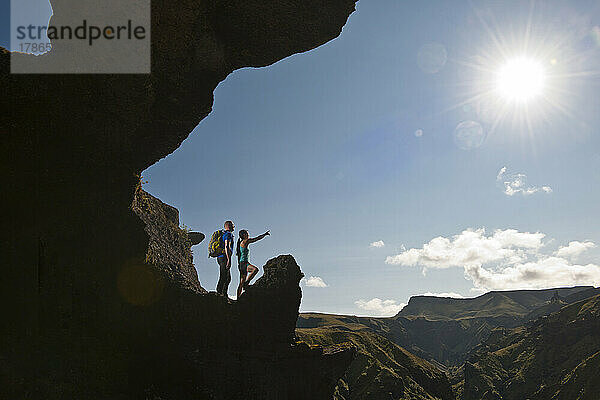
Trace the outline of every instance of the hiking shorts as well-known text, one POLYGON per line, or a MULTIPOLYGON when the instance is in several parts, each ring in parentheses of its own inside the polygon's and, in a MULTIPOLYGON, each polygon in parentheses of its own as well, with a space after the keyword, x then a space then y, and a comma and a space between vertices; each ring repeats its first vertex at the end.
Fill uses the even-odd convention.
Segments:
POLYGON ((238 264, 238 268, 241 275, 246 275, 247 273, 247 268, 249 264, 249 262, 247 261, 239 261, 238 264))

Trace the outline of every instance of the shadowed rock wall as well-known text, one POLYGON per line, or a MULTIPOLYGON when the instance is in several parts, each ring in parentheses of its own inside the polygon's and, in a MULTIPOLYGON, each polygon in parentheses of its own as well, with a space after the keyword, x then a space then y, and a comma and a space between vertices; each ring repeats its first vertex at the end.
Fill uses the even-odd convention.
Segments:
MULTIPOLYGON (((354 0, 235 1, 153 0, 152 5, 152 73, 148 75, 10 75, 10 53, 0 48, 0 180, 3 186, 0 202, 3 212, 0 241, 1 267, 0 293, 5 320, 0 327, 0 376, 3 395, 13 398, 187 398, 193 393, 206 398, 266 398, 267 383, 251 386, 250 381, 258 381, 263 367, 274 373, 268 393, 273 398, 301 398, 312 390, 317 398, 324 395, 329 383, 328 376, 343 363, 325 370, 319 367, 349 355, 291 354, 290 343, 299 302, 298 271, 287 277, 283 287, 295 296, 282 308, 240 303, 232 307, 203 291, 190 266, 189 252, 174 229, 161 226, 168 218, 159 215, 159 205, 145 211, 134 196, 141 171, 175 150, 212 107, 214 89, 231 71, 244 66, 265 66, 294 53, 309 50, 338 36, 354 6, 354 0), (251 318, 248 327, 258 338, 268 331, 262 346, 240 347, 241 315, 262 318, 264 325, 251 318), (168 231, 173 240, 160 241, 160 230, 168 231), (293 391, 304 384, 305 391, 293 391)), ((266 280, 267 292, 247 293, 258 303, 281 293, 266 280)), ((56 19, 72 4, 64 0, 51 0, 56 19)), ((283 272, 272 272, 274 283, 283 272)), ((292 265, 285 260, 276 265, 292 265)))

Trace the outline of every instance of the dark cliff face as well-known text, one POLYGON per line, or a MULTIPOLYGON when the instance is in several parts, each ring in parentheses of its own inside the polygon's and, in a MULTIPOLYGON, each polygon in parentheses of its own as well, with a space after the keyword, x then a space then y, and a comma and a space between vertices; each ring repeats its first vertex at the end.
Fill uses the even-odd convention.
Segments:
POLYGON ((200 287, 192 261, 191 243, 186 232, 179 228, 176 210, 138 188, 131 209, 144 222, 147 235, 146 252, 141 259, 126 262, 112 284, 119 298, 78 304, 76 308, 88 317, 71 312, 60 321, 63 325, 30 326, 32 334, 15 335, 16 330, 7 332, 8 346, 2 348, 0 367, 2 374, 1 397, 43 399, 81 398, 214 399, 330 399, 337 381, 352 361, 355 353, 353 348, 309 348, 296 344, 294 330, 302 294, 299 283, 303 275, 291 254, 270 259, 261 269, 264 274, 234 303, 200 287), (100 314, 97 308, 112 306, 113 315, 100 314))
MULTIPOLYGON (((3 183, 1 244, 2 276, 0 289, 5 320, 1 327, 0 369, 7 378, 1 388, 12 398, 139 398, 157 396, 189 398, 189 393, 199 393, 206 398, 264 398, 268 384, 250 386, 267 364, 274 374, 268 396, 298 398, 300 384, 314 377, 307 389, 321 397, 328 386, 328 373, 318 365, 328 365, 335 372, 347 354, 296 354, 289 349, 295 320, 300 299, 296 272, 286 278, 284 288, 294 295, 262 316, 260 302, 283 294, 269 282, 282 282, 276 269, 263 282, 266 292, 247 293, 256 301, 229 306, 202 289, 195 276, 185 238, 166 222, 173 219, 173 211, 151 200, 149 205, 134 197, 141 171, 176 149, 212 107, 214 89, 231 71, 244 66, 265 66, 294 53, 310 50, 338 36, 354 6, 354 0, 238 1, 157 0, 152 2, 152 73, 148 75, 10 75, 9 52, 0 49, 0 179, 3 183), (270 340, 279 352, 263 347, 241 347, 247 340, 240 335, 248 318, 252 330, 270 340), (291 378, 294 365, 301 377, 291 378), (247 387, 246 392, 234 391, 238 386, 247 387)), ((70 4, 63 0, 52 0, 55 17, 70 4)), ((290 260, 284 259, 275 263, 286 271, 295 271, 290 260)))

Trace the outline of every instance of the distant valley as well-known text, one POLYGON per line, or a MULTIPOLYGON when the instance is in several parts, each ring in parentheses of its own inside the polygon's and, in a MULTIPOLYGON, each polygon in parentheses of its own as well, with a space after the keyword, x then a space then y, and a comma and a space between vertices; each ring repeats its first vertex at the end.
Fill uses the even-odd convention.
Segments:
MULTIPOLYGON (((510 397, 513 392, 502 393, 503 389, 498 380, 494 381, 497 371, 510 371, 514 366, 499 363, 502 367, 490 367, 490 360, 498 361, 495 354, 490 352, 490 342, 493 348, 512 345, 528 338, 532 343, 543 338, 531 331, 549 324, 570 309, 580 307, 600 295, 600 288, 584 286, 541 290, 495 291, 474 298, 464 299, 417 296, 412 297, 407 306, 395 316, 387 318, 362 317, 314 313, 300 314, 297 324, 297 338, 311 344, 331 345, 349 342, 358 349, 357 357, 346 374, 340 381, 336 390, 336 399, 466 399, 521 399, 527 397, 510 397)), ((589 357, 592 351, 600 351, 600 329, 590 340, 590 351, 580 353, 580 357, 589 357)), ((588 318, 588 322, 593 321, 600 322, 600 314, 588 318)), ((585 360, 578 359, 571 362, 575 367, 585 360)), ((558 383, 567 378, 563 376, 554 376, 558 383)), ((524 389, 519 395, 535 396, 524 389)), ((571 386, 584 385, 581 378, 571 386)), ((565 344, 575 338, 565 337, 565 344)), ((595 308, 595 302, 588 307, 595 308)), ((567 348, 561 347, 557 353, 567 348)), ((543 399, 547 397, 530 397, 543 399)))

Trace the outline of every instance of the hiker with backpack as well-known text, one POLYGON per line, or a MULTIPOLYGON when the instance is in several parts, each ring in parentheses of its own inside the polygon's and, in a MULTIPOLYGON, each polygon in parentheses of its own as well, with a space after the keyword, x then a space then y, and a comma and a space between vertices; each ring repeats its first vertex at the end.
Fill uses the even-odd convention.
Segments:
POLYGON ((255 277, 258 272, 258 267, 255 266, 249 263, 249 245, 262 239, 265 237, 270 235, 270 230, 254 238, 250 238, 247 230, 240 230, 238 241, 237 240, 236 254, 238 258, 238 267, 240 274, 240 282, 237 291, 237 298, 241 296, 243 290, 247 290, 251 280, 255 277))
POLYGON ((224 224, 224 230, 219 230, 213 233, 209 246, 209 257, 217 257, 217 262, 219 266, 219 279, 217 284, 216 291, 219 295, 227 296, 229 285, 231 281, 231 275, 230 271, 233 252, 233 244, 234 238, 233 236, 234 226, 233 222, 228 220, 224 224))

